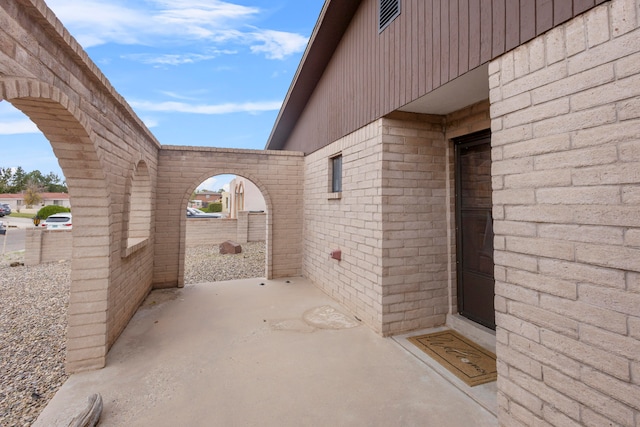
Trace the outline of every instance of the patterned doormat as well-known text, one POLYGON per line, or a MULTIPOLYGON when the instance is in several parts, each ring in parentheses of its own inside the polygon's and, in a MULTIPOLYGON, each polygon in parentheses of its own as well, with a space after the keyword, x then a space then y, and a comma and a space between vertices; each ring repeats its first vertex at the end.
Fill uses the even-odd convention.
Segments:
POLYGON ((495 381, 497 377, 496 362, 496 356, 492 353, 452 330, 438 332, 424 335, 411 337, 407 339, 435 360, 468 385, 473 386, 495 381))

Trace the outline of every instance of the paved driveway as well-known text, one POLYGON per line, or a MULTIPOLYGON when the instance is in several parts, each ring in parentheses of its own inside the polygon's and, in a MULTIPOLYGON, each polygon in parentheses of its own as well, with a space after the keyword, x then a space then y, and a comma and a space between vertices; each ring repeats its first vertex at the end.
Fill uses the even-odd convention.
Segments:
POLYGON ((0 253, 4 253, 11 252, 20 251, 25 249, 25 233, 26 233, 24 228, 7 228, 5 235, 0 235, 0 253))

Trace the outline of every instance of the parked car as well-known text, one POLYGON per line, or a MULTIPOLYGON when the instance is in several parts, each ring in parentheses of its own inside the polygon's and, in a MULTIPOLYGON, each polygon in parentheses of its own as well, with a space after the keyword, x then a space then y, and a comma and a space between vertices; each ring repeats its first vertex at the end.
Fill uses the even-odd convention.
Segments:
POLYGON ((44 227, 48 230, 72 230, 72 214, 68 212, 64 213, 59 213, 51 215, 42 223, 44 227))
POLYGON ((6 215, 10 215, 12 211, 11 210, 10 206, 7 204, 0 204, 0 217, 2 217, 6 215))
POLYGON ((221 218, 223 217, 221 213, 207 213, 195 208, 186 207, 186 214, 187 218, 221 218))
POLYGON ((2 221, 0 221, 0 235, 5 235, 6 233, 6 227, 2 221))

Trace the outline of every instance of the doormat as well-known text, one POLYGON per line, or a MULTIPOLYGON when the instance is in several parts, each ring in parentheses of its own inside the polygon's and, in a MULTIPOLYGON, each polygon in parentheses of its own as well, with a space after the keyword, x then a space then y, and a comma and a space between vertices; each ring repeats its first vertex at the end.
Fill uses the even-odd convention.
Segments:
POLYGON ((496 356, 492 353, 452 330, 438 332, 424 335, 411 337, 407 339, 455 375, 469 386, 474 386, 497 380, 496 356))

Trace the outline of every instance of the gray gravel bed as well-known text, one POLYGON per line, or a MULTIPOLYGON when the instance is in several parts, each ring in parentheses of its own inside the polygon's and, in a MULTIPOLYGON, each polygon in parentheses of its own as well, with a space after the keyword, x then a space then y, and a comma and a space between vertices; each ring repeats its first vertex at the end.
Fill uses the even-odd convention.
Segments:
POLYGON ((64 370, 66 317, 69 296, 70 262, 44 264, 30 267, 23 266, 9 267, 8 262, 21 262, 20 256, 4 256, 0 266, 0 426, 29 426, 35 421, 40 412, 67 378, 64 370))
POLYGON ((241 244, 242 250, 241 254, 227 254, 223 255, 219 253, 219 245, 215 244, 208 246, 187 247, 185 255, 185 284, 192 284, 208 282, 261 277, 265 277, 265 242, 250 242, 241 244))
MULTIPOLYGON (((37 419, 39 414, 67 378, 64 368, 68 301, 70 280, 70 261, 32 266, 9 267, 11 262, 24 262, 24 252, 14 252, 0 256, 0 427, 29 426, 37 419)), ((187 248, 185 256, 185 284, 191 284, 265 276, 265 242, 242 243, 242 253, 221 255, 218 244, 187 248)))

